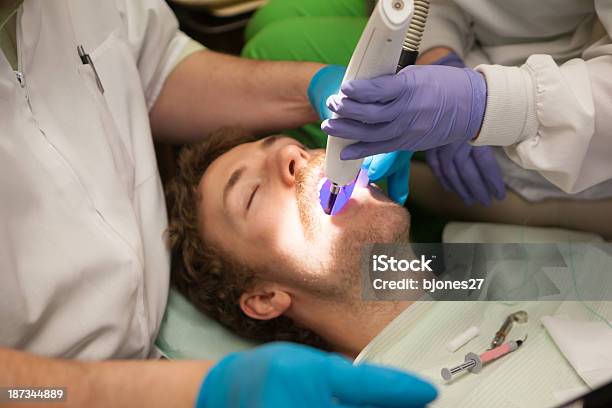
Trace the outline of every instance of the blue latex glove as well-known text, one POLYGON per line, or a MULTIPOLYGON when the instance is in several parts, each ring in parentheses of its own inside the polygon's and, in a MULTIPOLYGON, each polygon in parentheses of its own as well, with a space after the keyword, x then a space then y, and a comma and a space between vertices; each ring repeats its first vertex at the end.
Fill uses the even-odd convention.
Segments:
POLYGON ((196 408, 237 407, 260 407, 273 408, 298 407, 355 407, 359 406, 378 407, 423 407, 437 396, 435 388, 428 383, 406 373, 391 369, 365 364, 354 366, 340 356, 303 346, 286 343, 277 343, 264 346, 251 351, 232 354, 220 361, 208 374, 200 391, 196 404, 196 408))
MULTIPOLYGON (((501 201, 505 196, 505 187, 501 170, 496 160, 493 149, 487 146, 475 147, 464 141, 459 141, 426 151, 426 161, 446 191, 456 191, 467 205, 471 205, 476 201, 486 206, 490 205, 493 197, 501 201)), ((463 61, 454 51, 432 63, 432 64, 451 66, 462 68, 466 67, 463 61)))
POLYGON ((486 102, 486 82, 481 74, 471 69, 431 65, 406 67, 397 74, 383 76, 370 80, 354 80, 342 85, 342 95, 331 96, 328 100, 329 109, 338 114, 342 118, 325 120, 321 127, 326 134, 360 141, 345 148, 341 154, 341 159, 353 159, 398 150, 426 150, 459 141, 468 141, 477 136, 483 120, 486 102))
POLYGON ((346 71, 345 67, 334 65, 327 65, 319 70, 313 77, 310 82, 307 92, 308 97, 311 104, 321 119, 322 120, 331 118, 331 112, 328 108, 326 102, 330 96, 338 93, 344 76, 346 71))
POLYGON ((368 177, 370 181, 375 182, 386 177, 387 179, 387 188, 389 197, 402 206, 408 197, 410 168, 410 163, 413 153, 409 151, 397 151, 391 153, 383 154, 367 157, 364 161, 362 166, 368 170, 368 177))

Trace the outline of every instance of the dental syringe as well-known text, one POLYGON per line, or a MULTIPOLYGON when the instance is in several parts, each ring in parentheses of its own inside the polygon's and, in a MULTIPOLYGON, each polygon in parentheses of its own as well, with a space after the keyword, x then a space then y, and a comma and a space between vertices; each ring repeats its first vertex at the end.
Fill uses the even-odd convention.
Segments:
POLYGON ((484 365, 500 358, 518 349, 527 338, 526 339, 507 342, 493 349, 485 351, 485 352, 479 355, 475 353, 471 352, 465 355, 464 363, 451 368, 443 368, 441 371, 442 378, 446 381, 450 381, 454 375, 467 370, 476 374, 480 372, 484 365))

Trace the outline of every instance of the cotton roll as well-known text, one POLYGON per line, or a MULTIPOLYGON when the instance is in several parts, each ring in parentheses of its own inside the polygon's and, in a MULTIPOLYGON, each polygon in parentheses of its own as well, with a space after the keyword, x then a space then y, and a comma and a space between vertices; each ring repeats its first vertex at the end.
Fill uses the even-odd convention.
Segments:
POLYGON ((479 334, 479 330, 477 326, 472 326, 464 332, 460 334, 446 344, 446 348, 451 352, 453 352, 457 350, 479 334))

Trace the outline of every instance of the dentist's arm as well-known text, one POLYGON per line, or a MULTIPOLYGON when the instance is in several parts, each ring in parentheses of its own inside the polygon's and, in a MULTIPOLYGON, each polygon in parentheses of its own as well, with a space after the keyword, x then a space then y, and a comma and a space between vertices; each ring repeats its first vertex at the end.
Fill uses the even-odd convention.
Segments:
POLYGON ((316 63, 268 62, 247 60, 206 50, 198 51, 183 58, 183 53, 190 48, 189 38, 179 30, 178 22, 165 0, 117 0, 111 3, 116 4, 122 25, 117 34, 120 40, 122 52, 130 52, 138 71, 146 105, 149 110, 153 135, 159 140, 179 143, 199 140, 220 127, 240 126, 257 133, 296 127, 316 120, 316 114, 309 104, 306 93, 311 78, 322 65, 316 63))
MULTIPOLYGON (((137 406, 158 407, 193 407, 203 377, 213 364, 209 362, 181 361, 130 361, 84 362, 46 358, 14 350, 0 348, 0 387, 30 388, 35 387, 66 387, 66 400, 61 402, 61 407, 133 407, 137 406)), ((48 404, 40 402, 25 403, 19 402, 18 407, 43 407, 48 404)), ((49 406, 58 406, 58 403, 49 403, 49 406)))
MULTIPOLYGON (((423 407, 438 396, 435 388, 427 382, 404 372, 367 364, 354 366, 340 356, 303 346, 286 343, 277 343, 238 353, 230 354, 214 366, 210 362, 180 361, 147 361, 80 362, 43 358, 16 351, 0 348, 0 387, 30 388, 35 387, 67 387, 67 398, 62 407, 132 407, 136 406, 159 407, 195 407, 199 408, 232 407, 258 407, 281 408, 296 406, 329 407, 333 405, 344 406, 363 406, 387 408, 397 407, 414 408, 423 407)), ((43 407, 39 401, 33 407, 43 407)))
POLYGON ((258 133, 297 127, 317 120, 317 115, 311 106, 307 97, 307 90, 311 79, 323 65, 309 62, 278 62, 249 60, 205 50, 193 54, 181 62, 172 72, 166 80, 161 92, 150 113, 152 130, 156 139, 168 142, 186 142, 199 140, 212 131, 224 127, 237 126, 258 133))

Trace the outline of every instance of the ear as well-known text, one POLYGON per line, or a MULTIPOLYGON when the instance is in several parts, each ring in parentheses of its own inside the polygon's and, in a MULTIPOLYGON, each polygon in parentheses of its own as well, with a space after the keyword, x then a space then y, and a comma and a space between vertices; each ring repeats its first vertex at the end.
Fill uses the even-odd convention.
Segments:
POLYGON ((257 320, 270 320, 278 317, 288 310, 292 302, 292 297, 288 292, 276 287, 260 287, 244 293, 240 298, 240 306, 242 311, 248 316, 257 320))

